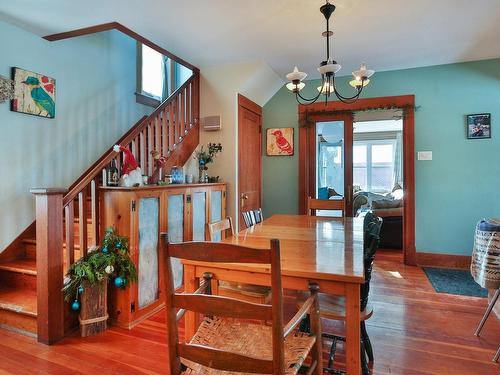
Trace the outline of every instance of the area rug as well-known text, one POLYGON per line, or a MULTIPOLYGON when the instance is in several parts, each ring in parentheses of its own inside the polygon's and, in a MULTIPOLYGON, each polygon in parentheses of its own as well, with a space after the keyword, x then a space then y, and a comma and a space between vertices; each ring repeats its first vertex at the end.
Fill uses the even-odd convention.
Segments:
POLYGON ((474 280, 468 270, 448 269, 439 268, 423 267, 423 269, 436 292, 475 297, 487 297, 488 293, 487 290, 479 286, 474 280))

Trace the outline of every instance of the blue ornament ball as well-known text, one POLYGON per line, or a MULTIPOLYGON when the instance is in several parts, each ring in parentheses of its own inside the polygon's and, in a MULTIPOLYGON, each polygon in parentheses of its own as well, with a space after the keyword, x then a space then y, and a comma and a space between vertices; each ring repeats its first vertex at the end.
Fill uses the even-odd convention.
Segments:
POLYGON ((77 300, 76 300, 72 303, 71 308, 74 311, 76 311, 80 310, 80 302, 77 300))
POLYGON ((123 246, 122 245, 119 241, 116 245, 116 248, 119 249, 123 246))
POLYGON ((103 253, 108 253, 109 251, 107 247, 103 247, 102 250, 103 253))
POLYGON ((125 284, 125 280, 121 277, 119 276, 115 278, 114 281, 115 286, 119 288, 123 287, 125 284))
POLYGON ((82 294, 84 292, 84 288, 81 286, 79 287, 78 288, 78 294, 82 294))

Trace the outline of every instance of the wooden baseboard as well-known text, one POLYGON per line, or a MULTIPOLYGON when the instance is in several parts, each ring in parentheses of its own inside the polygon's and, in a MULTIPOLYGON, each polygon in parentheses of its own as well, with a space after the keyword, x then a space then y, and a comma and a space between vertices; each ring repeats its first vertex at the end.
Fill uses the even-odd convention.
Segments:
POLYGON ((469 269, 471 262, 471 256, 444 254, 434 253, 416 252, 416 262, 418 266, 437 267, 446 268, 469 269))

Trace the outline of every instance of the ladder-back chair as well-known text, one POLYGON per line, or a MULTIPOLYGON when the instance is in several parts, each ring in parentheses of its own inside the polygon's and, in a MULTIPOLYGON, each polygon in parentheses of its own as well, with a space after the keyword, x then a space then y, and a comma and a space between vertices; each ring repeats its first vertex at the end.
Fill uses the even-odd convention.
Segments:
POLYGON ((309 196, 307 200, 307 210, 306 212, 309 217, 313 215, 312 211, 316 212, 317 210, 341 211, 341 217, 345 217, 345 202, 344 198, 340 199, 327 200, 319 199, 315 199, 309 196))
MULTIPOLYGON (((256 303, 266 303, 270 302, 271 292, 271 288, 265 286, 240 283, 228 282, 220 279, 219 284, 219 295, 225 296, 256 303)), ((218 238, 216 236, 224 231, 226 232, 226 235, 234 236, 234 230, 231 217, 226 218, 216 222, 207 224, 208 228, 210 242, 216 242, 218 238)))
POLYGON ((288 324, 284 325, 283 314, 283 295, 281 273, 279 240, 271 240, 269 249, 256 249, 223 243, 201 242, 193 242, 170 244, 166 233, 162 233, 162 260, 165 270, 164 284, 166 293, 166 313, 168 364, 169 373, 173 375, 186 374, 218 374, 222 371, 283 375, 297 374, 307 356, 311 354, 312 359, 309 373, 320 375, 322 371, 321 356, 321 325, 319 317, 318 292, 319 288, 317 284, 310 284, 311 295, 288 324), (203 275, 206 281, 194 294, 181 294, 175 293, 172 270, 170 261, 171 257, 195 261, 212 262, 261 264, 270 266, 270 282, 272 286, 272 305, 256 304, 225 297, 210 295, 210 274, 203 275), (180 343, 177 322, 187 310, 206 316, 194 336, 189 343, 180 343), (311 333, 301 333, 295 329, 306 314, 310 315, 312 326, 311 333), (255 320, 271 321, 273 325, 254 323, 255 320))

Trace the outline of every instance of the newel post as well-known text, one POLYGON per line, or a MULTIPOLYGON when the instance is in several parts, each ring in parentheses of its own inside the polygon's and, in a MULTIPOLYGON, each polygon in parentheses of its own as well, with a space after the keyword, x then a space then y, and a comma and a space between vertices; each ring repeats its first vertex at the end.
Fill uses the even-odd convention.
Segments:
POLYGON ((36 188, 29 191, 35 195, 36 201, 36 253, 37 275, 37 329, 38 341, 45 344, 52 344, 62 339, 64 335, 64 302, 61 290, 63 286, 63 197, 67 190, 60 188, 36 188))

